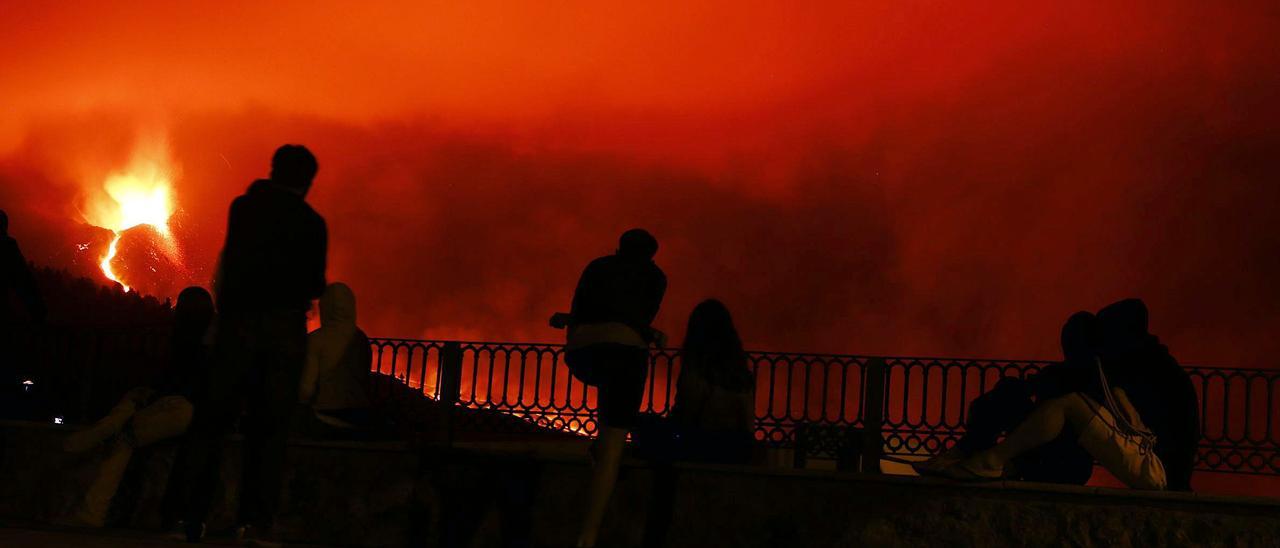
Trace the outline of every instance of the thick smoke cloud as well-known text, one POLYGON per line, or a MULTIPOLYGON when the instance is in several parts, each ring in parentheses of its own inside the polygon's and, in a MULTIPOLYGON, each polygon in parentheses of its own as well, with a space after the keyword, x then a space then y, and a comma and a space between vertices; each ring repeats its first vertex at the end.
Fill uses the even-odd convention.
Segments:
MULTIPOLYGON (((371 81, 342 56, 318 76, 316 89, 278 82, 278 73, 220 79, 227 63, 256 67, 248 53, 188 77, 208 84, 184 102, 179 91, 162 88, 152 102, 117 98, 65 112, 23 108, 20 127, 0 127, 0 201, 31 258, 91 274, 105 236, 77 223, 76 204, 105 172, 125 164, 136 141, 163 132, 180 169, 176 228, 186 269, 158 274, 156 292, 208 280, 220 243, 226 206, 253 178, 265 175, 270 151, 283 142, 304 142, 318 154, 322 167, 312 199, 331 224, 331 277, 348 281, 359 293, 366 329, 377 335, 555 341, 544 318, 566 307, 579 269, 631 226, 648 226, 663 242, 658 259, 673 281, 659 324, 679 339, 687 313, 700 298, 718 296, 732 307, 751 346, 764 349, 1053 358, 1059 325, 1071 312, 1129 296, 1145 297, 1153 309, 1153 327, 1184 361, 1270 368, 1280 347, 1277 187, 1279 57, 1269 38, 1280 25, 1268 9, 1230 11, 1166 5, 1148 10, 1114 8, 997 10, 981 13, 854 13, 848 37, 812 21, 728 20, 729 29, 775 30, 765 41, 787 53, 769 57, 750 41, 653 59, 601 42, 623 68, 615 70, 558 42, 546 53, 584 62, 590 77, 539 58, 537 76, 513 70, 507 88, 429 56, 430 65, 476 93, 431 91, 427 76, 371 81), (249 80, 242 103, 212 99, 249 80), (712 68, 755 62, 754 72, 712 68), (405 89, 425 90, 418 104, 405 89)), ((476 70, 507 69, 514 42, 475 58, 476 70)), ((49 86, 48 70, 32 71, 33 81, 49 86)), ((123 67, 141 79, 153 68, 123 67)), ((25 89, 16 104, 38 104, 25 89)), ((585 26, 588 43, 604 31, 585 26)))

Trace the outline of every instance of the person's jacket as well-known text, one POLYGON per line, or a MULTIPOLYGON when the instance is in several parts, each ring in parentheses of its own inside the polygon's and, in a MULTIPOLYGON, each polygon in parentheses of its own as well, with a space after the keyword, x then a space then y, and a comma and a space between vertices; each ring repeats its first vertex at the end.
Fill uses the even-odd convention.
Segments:
POLYGON ((1155 452, 1165 468, 1169 490, 1187 491, 1191 489, 1190 481, 1200 438, 1199 405, 1195 388, 1187 373, 1155 336, 1149 336, 1140 343, 1127 350, 1105 358, 1103 363, 1110 383, 1123 389, 1143 422, 1156 436, 1155 452))
POLYGON ((216 283, 216 295, 219 313, 228 318, 266 310, 295 310, 301 313, 309 309, 311 301, 319 297, 324 290, 327 243, 327 230, 324 221, 301 196, 268 180, 258 180, 253 183, 245 194, 235 199, 230 208, 226 239, 221 258, 216 283))
POLYGON ((594 260, 584 269, 575 291, 571 309, 570 331, 581 325, 618 323, 627 326, 640 337, 646 339, 651 336, 651 325, 659 310, 667 285, 665 274, 652 260, 611 254, 594 260))

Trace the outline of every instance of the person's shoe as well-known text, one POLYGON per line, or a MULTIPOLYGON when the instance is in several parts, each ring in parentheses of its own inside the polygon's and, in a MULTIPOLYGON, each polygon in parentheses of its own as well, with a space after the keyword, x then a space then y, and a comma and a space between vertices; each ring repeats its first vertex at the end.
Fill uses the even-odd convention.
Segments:
POLYGON ((969 482, 1000 481, 1003 477, 1003 469, 991 468, 984 465, 976 458, 971 457, 941 470, 940 476, 958 481, 969 482))
POLYGON ((912 463, 911 466, 920 476, 942 476, 944 470, 960 462, 965 459, 967 455, 957 449, 952 449, 923 461, 912 463))

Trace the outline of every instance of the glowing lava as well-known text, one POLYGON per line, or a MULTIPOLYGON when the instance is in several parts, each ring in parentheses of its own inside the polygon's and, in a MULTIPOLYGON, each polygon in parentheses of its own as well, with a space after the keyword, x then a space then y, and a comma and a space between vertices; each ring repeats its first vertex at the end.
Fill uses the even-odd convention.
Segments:
POLYGON ((177 248, 168 224, 174 210, 172 195, 172 171, 164 145, 158 145, 146 150, 141 150, 136 154, 128 170, 108 176, 102 185, 101 197, 90 200, 87 211, 83 213, 86 223, 113 231, 113 238, 106 253, 99 264, 105 277, 122 285, 127 293, 131 287, 115 273, 112 264, 118 252, 118 246, 124 231, 143 225, 150 226, 163 238, 165 253, 172 258, 177 256, 177 248))

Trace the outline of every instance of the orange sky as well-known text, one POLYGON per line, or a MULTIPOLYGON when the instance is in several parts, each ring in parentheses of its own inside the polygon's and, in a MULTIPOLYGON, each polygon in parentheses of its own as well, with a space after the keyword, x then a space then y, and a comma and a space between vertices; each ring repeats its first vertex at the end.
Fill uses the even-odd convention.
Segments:
MULTIPOLYGON (((264 176, 274 146, 299 141, 315 149, 322 167, 312 201, 332 225, 331 277, 349 281, 361 296, 363 322, 376 335, 554 340, 543 318, 566 305, 578 270, 630 225, 650 226, 665 245, 658 258, 673 281, 659 324, 679 338, 687 311, 704 296, 721 296, 737 313, 747 340, 756 348, 881 353, 1053 357, 1060 323, 1071 312, 1135 294, 1152 303, 1155 327, 1185 361, 1269 367, 1280 350, 1276 204, 1278 95, 1277 11, 1263 3, 1218 8, 1201 2, 992 4, 977 9, 939 2, 809 5, 802 9, 744 2, 518 5, 439 3, 354 8, 350 4, 133 2, 128 8, 89 2, 0 6, 0 185, 0 200, 31 259, 90 272, 101 241, 78 222, 77 209, 108 173, 127 164, 139 141, 166 137, 178 168, 176 233, 185 268, 139 284, 160 293, 205 280, 221 239, 226 205, 255 177, 264 176)), ((149 266, 143 244, 126 239, 122 254, 139 273, 149 266)))

